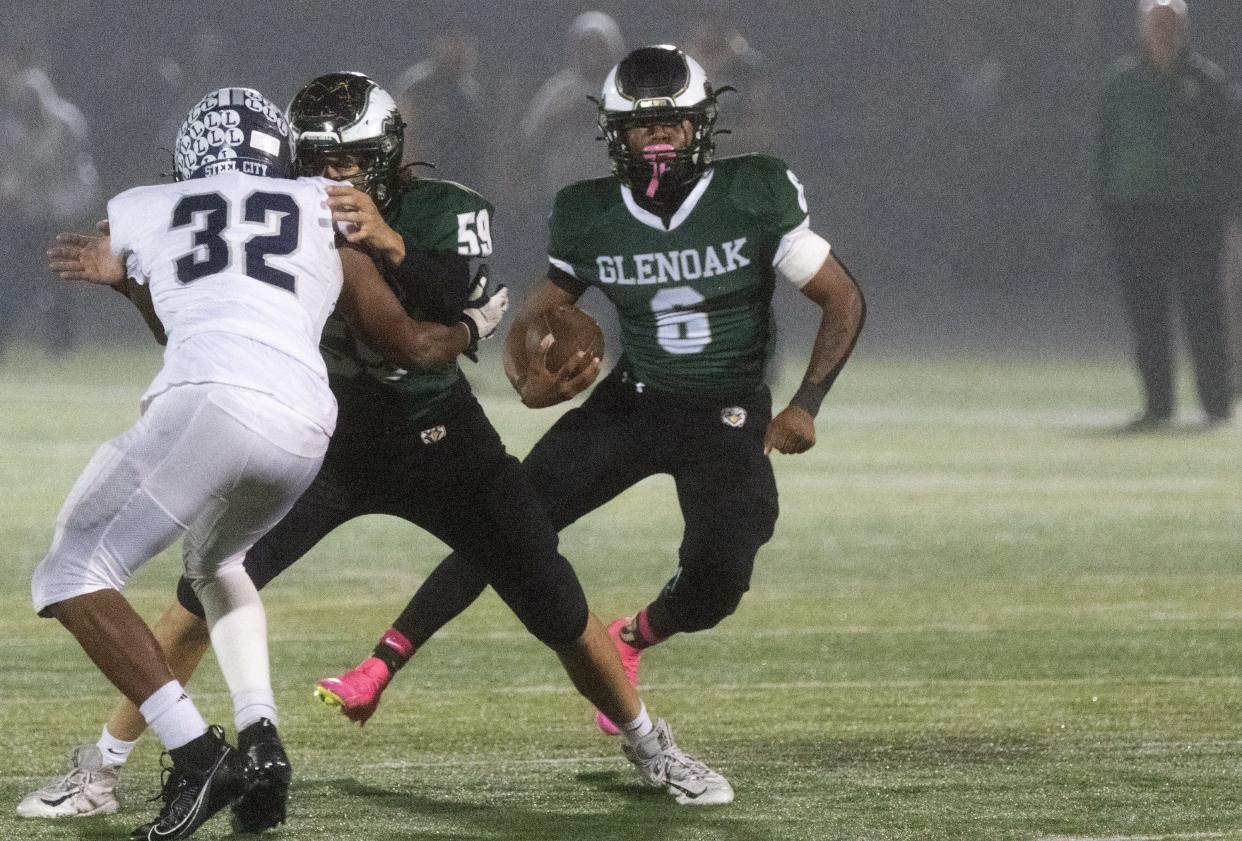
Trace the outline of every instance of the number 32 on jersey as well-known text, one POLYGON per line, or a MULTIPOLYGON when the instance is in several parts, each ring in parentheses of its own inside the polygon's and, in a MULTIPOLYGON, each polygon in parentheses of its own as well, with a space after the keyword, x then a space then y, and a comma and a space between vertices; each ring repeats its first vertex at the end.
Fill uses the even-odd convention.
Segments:
POLYGON ((294 197, 285 193, 258 191, 252 193, 244 199, 241 220, 230 220, 230 202, 219 192, 184 195, 174 208, 171 229, 192 227, 193 249, 175 261, 178 280, 185 285, 208 275, 224 272, 235 262, 233 250, 222 234, 231 224, 258 223, 275 232, 269 235, 254 235, 245 240, 241 249, 244 253, 244 275, 296 294, 294 275, 270 266, 265 258, 292 254, 298 247, 300 211, 294 197))

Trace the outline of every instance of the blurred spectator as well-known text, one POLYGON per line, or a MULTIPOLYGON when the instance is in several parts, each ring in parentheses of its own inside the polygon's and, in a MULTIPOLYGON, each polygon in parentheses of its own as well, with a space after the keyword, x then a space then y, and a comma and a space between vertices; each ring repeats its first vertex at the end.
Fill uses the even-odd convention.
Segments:
POLYGON ((1225 257, 1222 278, 1225 288, 1225 295, 1229 303, 1229 315, 1227 323, 1231 332, 1234 385, 1234 400, 1242 400, 1242 218, 1235 214, 1228 227, 1226 234, 1225 257))
MULTIPOLYGON (((155 62, 160 87, 158 109, 152 112, 152 116, 160 115, 158 123, 148 125, 152 131, 149 149, 161 150, 156 156, 163 170, 158 175, 166 175, 172 172, 173 158, 168 139, 175 137, 187 113, 198 101, 205 91, 238 84, 234 62, 226 60, 226 49, 228 42, 224 33, 218 25, 210 23, 201 25, 194 29, 181 49, 165 54, 155 62)), ((140 179, 145 180, 154 177, 148 173, 140 179)))
POLYGON ((737 90, 725 100, 730 117, 724 127, 730 132, 719 140, 723 154, 738 154, 750 152, 772 152, 781 145, 776 131, 784 121, 778 118, 781 110, 777 97, 777 88, 771 81, 768 61, 764 54, 752 47, 736 28, 715 15, 699 21, 690 30, 684 49, 703 66, 707 76, 717 86, 731 86, 737 90))
POLYGON ((487 130, 487 104, 482 87, 474 75, 478 60, 478 38, 471 33, 449 32, 434 36, 432 56, 406 69, 392 86, 400 112, 407 125, 405 152, 406 162, 420 161, 435 164, 434 176, 460 182, 481 190, 484 141, 487 130))
POLYGON ((557 190, 573 182, 607 174, 607 159, 590 128, 596 121, 596 109, 586 97, 599 97, 606 74, 624 55, 624 44, 619 25, 603 12, 591 11, 579 15, 572 23, 566 35, 567 65, 545 80, 532 100, 519 126, 525 148, 540 178, 531 195, 538 198, 541 219, 547 213, 557 190))
POLYGON ((6 212, 3 247, 6 261, 0 304, 0 352, 21 322, 31 301, 37 304, 41 320, 41 332, 53 352, 70 351, 76 342, 75 308, 69 303, 71 297, 47 277, 43 247, 57 231, 86 224, 98 201, 97 176, 87 144, 87 124, 78 107, 59 96, 46 72, 35 67, 13 71, 3 72, 0 105, 0 201, 6 212))
POLYGON ((1221 273, 1223 240, 1229 201, 1237 195, 1242 134, 1238 100, 1222 70, 1188 48, 1187 8, 1184 0, 1140 0, 1140 55, 1125 60, 1107 87, 1102 103, 1095 190, 1109 222, 1128 315, 1134 331, 1136 360, 1145 392, 1145 410, 1129 427, 1134 430, 1156 429, 1170 421, 1174 408, 1172 332, 1173 297, 1179 298, 1200 399, 1210 425, 1231 417, 1232 386, 1221 273))

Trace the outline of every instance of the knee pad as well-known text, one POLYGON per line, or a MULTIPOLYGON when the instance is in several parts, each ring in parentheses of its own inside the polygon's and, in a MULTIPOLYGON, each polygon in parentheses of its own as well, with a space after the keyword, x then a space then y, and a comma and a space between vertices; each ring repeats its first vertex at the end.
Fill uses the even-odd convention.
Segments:
POLYGON ((559 647, 575 641, 584 633, 588 619, 588 608, 585 595, 571 565, 564 557, 554 552, 537 563, 521 568, 491 582, 493 587, 532 635, 550 647, 559 647))
POLYGON ((712 628, 735 611, 748 588, 749 578, 749 564, 745 576, 730 574, 718 568, 695 571, 683 569, 667 584, 658 598, 675 624, 677 632, 694 632, 712 628))
MULTIPOLYGON (((283 564, 265 536, 245 554, 242 565, 257 589, 262 590, 264 586, 283 571, 292 561, 283 564)), ((177 585, 177 600, 189 612, 201 618, 205 618, 204 609, 193 587, 191 576, 187 574, 182 576, 177 585)), ((227 564, 233 564, 237 562, 235 555, 227 564)))
POLYGON ((188 611, 201 619, 205 619, 205 611, 188 578, 183 575, 178 581, 176 592, 178 602, 188 611))

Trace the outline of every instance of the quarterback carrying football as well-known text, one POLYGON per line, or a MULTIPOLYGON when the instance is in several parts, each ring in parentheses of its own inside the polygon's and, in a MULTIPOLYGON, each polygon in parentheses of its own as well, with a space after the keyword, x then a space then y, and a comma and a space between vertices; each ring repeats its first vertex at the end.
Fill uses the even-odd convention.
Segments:
MULTIPOLYGON (((621 324, 622 359, 583 405, 564 414, 533 448, 523 464, 558 531, 653 473, 672 474, 686 525, 676 571, 653 601, 633 615, 613 621, 608 629, 633 684, 642 652, 675 634, 710 629, 734 611, 749 585, 755 555, 772 534, 777 516, 777 490, 768 454, 804 452, 815 444, 814 417, 851 353, 866 317, 862 292, 825 240, 811 230, 803 186, 783 161, 755 153, 713 160, 717 94, 698 63, 674 46, 660 45, 633 50, 607 75, 599 104, 599 123, 614 171, 611 177, 578 182, 558 192, 552 211, 548 271, 514 321, 506 343, 505 372, 526 406, 550 406, 582 392, 598 376, 599 360, 580 353, 556 371, 547 370, 545 352, 528 353, 527 327, 557 307, 573 303, 594 286, 616 307, 621 324), (822 314, 802 385, 774 419, 764 377, 774 338, 772 298, 777 281, 793 284, 822 314)), ((424 640, 476 598, 486 582, 474 574, 475 592, 466 589, 474 563, 455 553, 426 581, 412 603, 435 604, 437 610, 404 613, 406 638, 424 640)), ((373 707, 388 678, 372 658, 337 680, 380 674, 372 690, 353 699, 361 707, 373 707)), ((602 710, 596 722, 607 733, 618 729, 602 710)))

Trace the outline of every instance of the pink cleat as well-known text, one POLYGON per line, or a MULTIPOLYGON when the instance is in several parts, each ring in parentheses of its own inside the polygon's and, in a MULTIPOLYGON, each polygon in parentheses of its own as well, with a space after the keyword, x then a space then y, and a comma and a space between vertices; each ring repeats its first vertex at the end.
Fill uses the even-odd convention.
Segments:
MULTIPOLYGON (((607 629, 617 649, 624 670, 630 684, 636 687, 639 662, 643 651, 633 647, 621 639, 620 632, 630 621, 630 617, 621 617, 612 622, 607 629)), ((596 709, 595 714, 596 723, 600 730, 609 735, 619 735, 620 729, 602 713, 596 709)))
POLYGON ((336 707, 350 720, 364 725, 377 709, 383 691, 391 679, 391 675, 386 664, 376 657, 369 657, 358 666, 338 676, 319 680, 314 691, 315 697, 323 703, 336 707))

